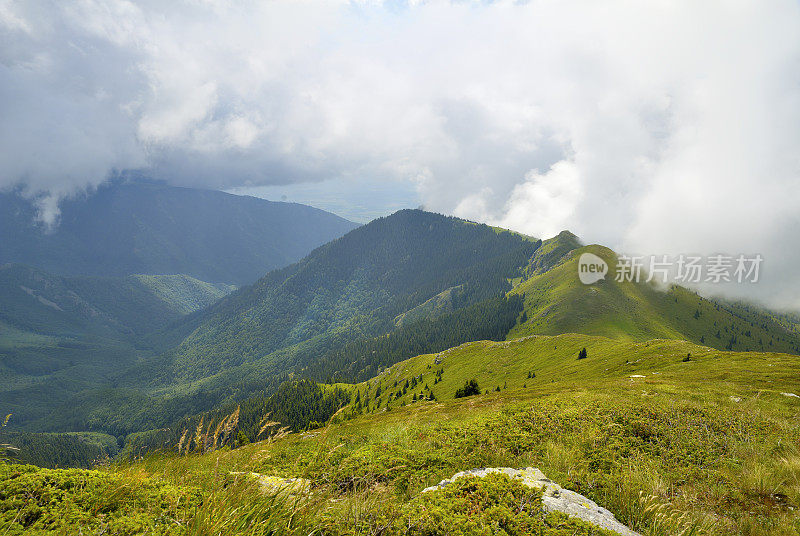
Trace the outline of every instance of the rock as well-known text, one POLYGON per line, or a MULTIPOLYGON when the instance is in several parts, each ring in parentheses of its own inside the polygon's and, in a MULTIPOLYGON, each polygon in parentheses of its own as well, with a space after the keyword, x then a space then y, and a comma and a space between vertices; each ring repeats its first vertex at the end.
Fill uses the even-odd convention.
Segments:
POLYGON ((558 511, 587 522, 596 526, 616 533, 622 536, 642 536, 618 521, 610 511, 597 505, 594 501, 573 491, 561 487, 549 479, 537 468, 530 467, 520 470, 504 467, 502 468, 483 468, 464 471, 455 474, 452 478, 442 481, 438 484, 424 489, 422 493, 436 491, 450 484, 458 478, 469 477, 481 478, 489 474, 498 473, 504 474, 513 479, 520 479, 525 486, 542 490, 542 501, 545 510, 549 512, 558 511))
POLYGON ((258 482, 262 492, 269 494, 275 494, 283 491, 289 495, 304 494, 309 492, 312 483, 309 480, 301 478, 287 478, 270 475, 265 475, 254 472, 230 472, 229 475, 234 476, 242 476, 256 480, 258 482))

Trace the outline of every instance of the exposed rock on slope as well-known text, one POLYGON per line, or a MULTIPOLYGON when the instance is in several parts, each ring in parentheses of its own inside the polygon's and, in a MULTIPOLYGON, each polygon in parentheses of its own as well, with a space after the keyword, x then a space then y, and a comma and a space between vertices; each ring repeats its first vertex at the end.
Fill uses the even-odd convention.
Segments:
POLYGON ((254 472, 230 472, 229 475, 234 478, 241 477, 251 479, 257 482, 260 488, 263 493, 271 494, 284 493, 290 495, 307 494, 312 486, 309 480, 301 478, 287 478, 262 474, 254 472))
POLYGON ((520 479, 524 485, 542 490, 542 501, 545 509, 549 512, 558 511, 580 519, 601 528, 615 532, 622 536, 641 536, 616 520, 615 516, 608 510, 599 506, 590 499, 573 491, 565 489, 550 480, 538 468, 528 468, 520 470, 507 468, 483 468, 464 471, 457 473, 450 479, 442 481, 438 484, 424 489, 423 493, 435 491, 444 487, 459 478, 468 477, 475 477, 480 478, 493 473, 502 473, 513 479, 520 479))

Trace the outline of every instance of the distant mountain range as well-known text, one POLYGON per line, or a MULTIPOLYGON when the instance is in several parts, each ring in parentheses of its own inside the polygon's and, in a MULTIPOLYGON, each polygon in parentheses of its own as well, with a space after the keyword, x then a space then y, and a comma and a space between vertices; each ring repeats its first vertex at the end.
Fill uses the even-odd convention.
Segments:
POLYGON ((330 213, 300 204, 275 202, 216 191, 174 187, 151 182, 119 180, 100 187, 90 194, 65 199, 60 206, 60 221, 52 231, 36 221, 37 210, 33 202, 12 192, 0 193, 0 263, 18 263, 33 266, 58 275, 125 276, 135 274, 184 274, 203 281, 240 285, 253 282, 271 270, 285 266, 302 258, 315 248, 356 228, 356 224, 330 213))
POLYGON ((187 314, 208 306, 236 288, 231 285, 206 283, 185 275, 158 276, 154 275, 136 275, 118 278, 85 276, 65 277, 53 275, 39 269, 17 264, 0 265, 0 295, 3 299, 0 311, 0 321, 16 329, 49 336, 68 337, 90 335, 117 338, 129 338, 145 335, 187 314))

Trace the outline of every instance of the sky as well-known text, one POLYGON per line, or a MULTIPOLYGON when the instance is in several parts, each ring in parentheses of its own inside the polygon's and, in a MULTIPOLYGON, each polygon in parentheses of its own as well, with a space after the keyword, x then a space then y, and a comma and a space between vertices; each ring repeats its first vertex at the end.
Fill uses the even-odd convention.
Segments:
POLYGON ((418 206, 547 238, 567 228, 589 243, 602 243, 619 251, 648 254, 761 254, 764 258, 761 283, 725 289, 730 296, 757 299, 776 307, 800 308, 800 4, 797 0, 584 0, 532 0, 528 2, 228 1, 0 1, 0 188, 19 188, 39 201, 41 220, 58 225, 58 199, 94 188, 118 170, 138 169, 170 183, 309 202, 362 222, 404 206, 418 206))
POLYGON ((236 187, 226 191, 239 195, 248 195, 276 201, 294 202, 310 205, 331 212, 358 223, 367 223, 378 217, 385 216, 405 208, 420 208, 422 204, 414 184, 407 181, 395 180, 374 181, 369 178, 340 178, 336 177, 318 182, 298 182, 277 185, 236 187))

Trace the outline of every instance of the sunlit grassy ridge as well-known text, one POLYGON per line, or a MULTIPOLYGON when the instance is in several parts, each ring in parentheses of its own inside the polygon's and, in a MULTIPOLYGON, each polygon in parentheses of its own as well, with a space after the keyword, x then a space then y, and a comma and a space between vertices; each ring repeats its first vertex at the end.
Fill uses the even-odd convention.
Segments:
POLYGON ((525 396, 525 388, 537 393, 561 391, 569 384, 579 389, 626 385, 638 382, 648 384, 678 383, 713 390, 721 387, 740 386, 750 391, 757 390, 767 392, 792 388, 799 377, 793 367, 800 363, 800 357, 778 353, 746 353, 726 352, 684 341, 657 339, 642 342, 624 341, 604 337, 573 334, 555 336, 530 336, 503 342, 482 341, 465 344, 441 353, 419 356, 395 365, 376 378, 358 385, 356 390, 371 407, 385 408, 387 400, 392 407, 411 402, 413 394, 428 398, 431 391, 438 400, 453 398, 455 391, 467 379, 476 379, 482 389, 493 391, 498 387, 515 397, 525 396), (416 385, 402 394, 406 381, 417 377, 416 385), (586 347, 589 358, 577 360, 578 352, 586 347), (380 385, 381 396, 375 396, 380 385))
POLYGON ((800 353, 800 337, 787 321, 753 307, 717 302, 704 298, 685 288, 676 286, 660 289, 653 284, 615 280, 617 262, 616 253, 602 246, 592 245, 573 250, 555 267, 542 273, 537 273, 515 286, 511 293, 525 296, 525 313, 520 322, 507 336, 511 339, 531 334, 555 334, 572 332, 612 337, 627 340, 646 340, 654 338, 684 339, 720 349, 735 350, 776 351, 800 353), (583 285, 578 278, 578 259, 585 251, 600 256, 609 264, 609 271, 605 279, 591 285, 583 285))
MULTIPOLYGON (((157 454, 137 462, 98 469, 103 478, 122 479, 134 486, 133 497, 153 481, 176 491, 188 505, 195 492, 203 499, 196 509, 185 513, 173 530, 188 534, 318 533, 329 534, 415 534, 449 521, 460 526, 463 504, 474 504, 474 533, 519 522, 539 523, 504 511, 505 497, 523 498, 510 482, 490 482, 500 490, 487 495, 470 484, 426 502, 416 497, 423 488, 464 469, 487 466, 538 467, 559 484, 583 493, 614 512, 620 520, 645 534, 794 534, 799 527, 796 507, 800 506, 800 400, 792 395, 800 387, 799 357, 777 353, 745 353, 725 352, 682 341, 659 340, 636 342, 569 334, 495 343, 475 342, 439 355, 422 355, 396 365, 375 379, 350 388, 360 393, 363 414, 354 413, 355 401, 324 428, 291 435, 274 443, 263 442, 203 455, 157 454), (228 475, 232 470, 311 479, 312 496, 276 498, 263 494, 251 479, 228 475), (455 390, 474 377, 485 394, 453 400, 455 390), (388 397, 416 377, 416 385, 387 404, 388 397), (438 400, 412 401, 428 385, 438 400), (423 504, 432 516, 415 525, 423 504), (577 360, 578 350, 586 347, 588 358, 577 360)), ((19 531, 14 517, 21 506, 34 502, 48 510, 62 507, 60 498, 49 506, 39 493, 8 494, 3 484, 4 523, 19 531)), ((156 517, 147 500, 124 501, 116 509, 155 524, 156 517)), ((93 521, 76 516, 62 522, 69 530, 97 528, 93 521)), ((576 528, 552 522, 541 534, 584 534, 576 528)))

